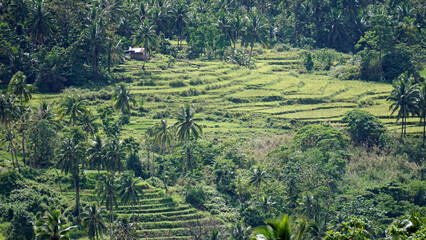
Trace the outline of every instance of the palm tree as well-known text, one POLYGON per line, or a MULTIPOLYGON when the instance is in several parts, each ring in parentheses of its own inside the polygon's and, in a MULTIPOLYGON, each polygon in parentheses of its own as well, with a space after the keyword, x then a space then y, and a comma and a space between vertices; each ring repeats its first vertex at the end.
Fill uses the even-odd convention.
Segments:
POLYGON ((93 115, 90 111, 87 111, 82 117, 81 115, 80 121, 82 125, 82 128, 85 133, 86 141, 88 140, 89 136, 94 136, 98 131, 98 125, 96 122, 97 116, 93 115))
POLYGON ((194 118, 195 110, 194 106, 189 104, 186 104, 180 108, 178 112, 177 121, 175 125, 177 129, 177 137, 179 141, 187 143, 191 140, 191 136, 195 140, 196 140, 201 137, 202 132, 202 128, 194 121, 199 120, 194 118))
POLYGON ((130 88, 127 88, 125 84, 120 84, 115 90, 112 99, 113 103, 113 107, 115 111, 121 111, 122 116, 121 117, 120 121, 118 134, 118 138, 120 138, 121 128, 122 128, 123 116, 130 113, 130 104, 136 104, 136 100, 134 98, 133 94, 130 93, 130 88))
POLYGON ((124 205, 129 203, 130 201, 132 208, 132 216, 133 222, 135 222, 134 215, 134 205, 135 203, 139 203, 140 197, 143 193, 141 189, 137 185, 139 179, 135 179, 135 181, 130 175, 126 174, 125 176, 124 174, 121 180, 121 184, 118 190, 119 192, 119 196, 121 196, 121 203, 124 205))
POLYGON ((178 1, 174 8, 172 10, 172 16, 174 23, 174 28, 177 30, 178 34, 178 46, 179 48, 182 40, 182 34, 186 26, 187 22, 187 9, 186 4, 182 1, 178 1))
POLYGON ((411 113, 412 116, 418 112, 418 105, 420 92, 418 88, 414 84, 414 78, 409 76, 407 72, 402 74, 398 79, 394 81, 393 85, 393 89, 390 96, 386 100, 391 102, 390 110, 392 110, 391 116, 398 109, 397 119, 397 123, 401 118, 401 139, 406 135, 406 131, 407 119, 411 113))
MULTIPOLYGON (((178 112, 177 121, 175 125, 177 129, 177 137, 180 142, 185 142, 187 153, 191 153, 191 146, 188 144, 192 137, 196 141, 200 136, 201 138, 202 131, 201 127, 195 122, 194 113, 195 115, 195 109, 193 105, 186 104, 180 108, 178 112)), ((191 168, 190 179, 187 186, 186 194, 187 196, 192 179, 193 172, 193 168, 191 168)), ((191 164, 191 158, 192 154, 187 154, 187 164, 191 164)))
POLYGON ((127 149, 124 148, 122 142, 117 138, 114 139, 111 139, 107 142, 106 147, 106 162, 105 167, 109 172, 110 170, 111 177, 114 177, 115 172, 117 171, 121 171, 123 167, 123 163, 122 160, 126 158, 126 153, 127 149))
POLYGON ((260 165, 259 165, 252 169, 251 173, 250 171, 249 183, 250 185, 255 186, 256 186, 258 190, 259 190, 262 183, 268 183, 266 179, 269 178, 269 175, 268 175, 265 167, 260 165))
POLYGON ((85 211, 81 214, 82 218, 82 226, 86 229, 88 230, 89 239, 92 240, 102 238, 103 235, 106 230, 105 220, 103 216, 105 214, 105 210, 99 207, 98 208, 95 204, 91 204, 93 205, 88 206, 85 211))
POLYGON ((288 215, 284 215, 283 217, 276 219, 269 219, 265 222, 266 224, 265 226, 261 226, 255 229, 254 232, 255 237, 251 238, 254 239, 260 239, 256 236, 261 235, 261 239, 272 240, 290 240, 291 238, 290 223, 288 215))
POLYGON ((101 135, 96 134, 92 140, 91 139, 92 144, 87 150, 87 154, 89 162, 89 165, 93 168, 97 169, 98 172, 97 179, 99 178, 101 168, 105 168, 106 162, 106 156, 105 158, 106 153, 104 149, 106 148, 105 144, 100 136, 101 135))
POLYGON ((50 210, 43 218, 37 221, 36 226, 36 240, 69 240, 68 233, 76 228, 76 226, 71 226, 64 229, 64 224, 60 210, 50 210))
POLYGON ((20 101, 21 123, 22 143, 23 162, 25 165, 26 161, 25 142, 25 125, 24 106, 24 102, 28 102, 32 97, 31 93, 32 87, 32 86, 26 83, 26 76, 22 73, 24 72, 18 71, 12 78, 9 83, 8 90, 11 94, 13 94, 18 97, 20 101))
POLYGON ((113 215, 113 208, 114 204, 117 208, 118 207, 117 200, 117 186, 113 176, 109 176, 105 177, 103 182, 98 186, 98 196, 101 200, 101 203, 105 204, 105 207, 109 209, 110 214, 110 239, 112 239, 113 229, 112 231, 113 215))
POLYGON ((144 60, 144 64, 142 68, 143 69, 145 69, 146 59, 148 58, 149 60, 151 51, 159 47, 158 38, 155 29, 155 25, 151 23, 148 19, 144 19, 144 20, 140 26, 139 30, 136 36, 135 44, 139 45, 140 43, 144 49, 146 58, 145 56, 144 60))
POLYGON ((86 101, 80 99, 82 98, 76 93, 69 93, 63 99, 60 104, 58 108, 58 111, 60 119, 62 119, 66 116, 70 117, 69 118, 69 123, 73 126, 75 126, 78 120, 82 117, 87 114, 86 103, 86 101))
POLYGON ((170 131, 170 126, 168 125, 166 120, 162 119, 160 123, 155 126, 154 131, 155 140, 159 145, 160 143, 162 148, 163 166, 163 182, 167 193, 167 188, 166 177, 165 172, 166 174, 166 168, 165 153, 166 147, 170 146, 173 137, 170 131))
POLYGON ((237 11, 233 17, 231 18, 230 27, 229 31, 230 39, 233 45, 233 57, 235 52, 237 42, 240 37, 241 32, 243 28, 243 22, 241 16, 237 11))
POLYGON ((9 147, 11 152, 13 168, 18 168, 19 171, 19 165, 17 157, 16 150, 14 146, 14 136, 12 126, 13 122, 17 119, 19 111, 19 110, 15 103, 15 97, 11 95, 5 94, 7 95, 1 94, 0 95, 0 121, 4 128, 6 132, 6 137, 9 142, 9 147))
POLYGON ((80 168, 79 164, 84 155, 84 152, 81 146, 75 142, 72 138, 65 138, 62 142, 59 148, 59 153, 57 156, 58 160, 57 165, 61 170, 67 174, 70 173, 73 179, 76 196, 76 216, 78 217, 80 213, 80 199, 79 195, 80 191, 79 179, 80 175, 80 168))
POLYGON ((266 49, 268 45, 267 42, 267 34, 268 26, 266 23, 265 19, 254 10, 251 10, 246 17, 247 21, 247 24, 245 30, 245 41, 247 41, 250 45, 250 52, 248 65, 250 65, 251 58, 252 56, 252 52, 254 45, 255 42, 259 42, 262 43, 266 49))
POLYGON ((233 227, 231 236, 231 240, 244 240, 249 239, 249 237, 251 233, 251 227, 249 226, 246 227, 242 221, 238 221, 236 225, 233 227))
POLYGON ((39 49, 44 37, 46 37, 52 33, 53 28, 51 22, 52 17, 50 12, 48 12, 43 0, 33 0, 30 8, 30 12, 29 17, 27 23, 29 29, 32 35, 34 35, 37 41, 39 49))
POLYGON ((426 82, 423 82, 420 87, 419 96, 419 108, 420 124, 423 120, 423 146, 425 145, 426 133, 426 82))

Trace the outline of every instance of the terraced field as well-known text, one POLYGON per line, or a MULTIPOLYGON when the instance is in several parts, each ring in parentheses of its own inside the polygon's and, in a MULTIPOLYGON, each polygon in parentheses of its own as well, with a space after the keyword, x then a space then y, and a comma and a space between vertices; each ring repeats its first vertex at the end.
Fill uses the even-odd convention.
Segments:
MULTIPOLYGON (((169 66, 169 58, 159 55, 155 59, 147 63, 146 70, 142 70, 143 61, 130 60, 115 68, 114 74, 132 86, 131 91, 143 105, 133 109, 130 125, 125 125, 123 134, 142 140, 146 129, 158 122, 160 118, 168 119, 168 124, 173 124, 177 108, 185 102, 193 103, 197 109, 197 118, 204 130, 204 138, 223 140, 238 137, 253 137, 279 134, 297 127, 299 123, 330 123, 340 127, 342 116, 348 111, 355 108, 367 110, 378 117, 392 130, 399 130, 399 125, 395 124, 395 117, 390 117, 389 104, 386 99, 392 88, 391 84, 360 81, 342 81, 323 74, 299 74, 301 67, 300 52, 292 51, 279 53, 270 51, 257 56, 254 70, 221 61, 191 61, 177 60, 169 66)), ((417 118, 410 118, 407 132, 414 134, 422 131, 417 118)), ((61 95, 36 95, 34 101, 42 99, 57 101, 61 95)), ((90 101, 93 109, 102 104, 112 104, 107 100, 90 101)), ((112 93, 112 86, 100 91, 112 93)), ((90 91, 86 96, 99 93, 90 91)), ((426 75, 423 70, 422 75, 426 75)))
MULTIPOLYGON (((132 219, 134 212, 135 221, 137 224, 137 232, 141 239, 153 240, 180 239, 194 239, 194 229, 208 221, 211 227, 219 229, 222 225, 219 221, 210 217, 206 214, 197 210, 189 205, 179 203, 171 197, 166 195, 163 189, 150 188, 148 189, 143 189, 143 195, 138 204, 134 206, 134 210, 132 213, 132 206, 120 204, 114 210, 115 215, 122 216, 126 216, 132 219)), ((94 190, 82 190, 81 199, 90 202, 96 201, 96 196, 94 190)), ((75 193, 73 192, 64 193, 73 199, 75 193)))
MULTIPOLYGON (((218 140, 238 136, 246 137, 280 133, 292 128, 297 122, 318 123, 328 122, 334 125, 340 126, 342 117, 347 111, 356 108, 367 110, 380 118, 392 130, 399 129, 394 117, 390 117, 389 104, 386 99, 392 88, 391 84, 357 81, 342 81, 325 75, 315 74, 298 74, 301 67, 301 60, 298 52, 286 52, 282 53, 265 53, 257 57, 256 69, 252 70, 224 62, 190 62, 178 61, 174 63, 172 67, 164 69, 165 61, 158 59, 147 64, 148 68, 146 72, 141 70, 142 63, 137 61, 128 61, 117 68, 123 78, 133 81, 132 91, 145 100, 144 108, 148 109, 143 118, 131 118, 131 124, 125 127, 128 134, 138 134, 147 127, 157 123, 159 118, 164 117, 173 123, 173 115, 177 107, 184 102, 192 102, 198 109, 198 116, 207 136, 218 140)), ((413 133, 421 132, 421 128, 418 124, 418 119, 409 119, 408 132, 413 133)))

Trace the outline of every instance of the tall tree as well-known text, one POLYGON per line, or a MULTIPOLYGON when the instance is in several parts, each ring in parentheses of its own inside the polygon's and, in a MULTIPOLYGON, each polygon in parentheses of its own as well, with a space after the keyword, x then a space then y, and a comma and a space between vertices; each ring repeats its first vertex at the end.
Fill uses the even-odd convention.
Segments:
POLYGON ((30 7, 30 12, 29 17, 27 23, 28 28, 33 36, 34 36, 38 44, 39 49, 41 47, 43 40, 51 34, 53 30, 52 19, 52 15, 47 9, 45 4, 43 0, 32 0, 30 7))
POLYGON ((139 45, 140 43, 144 49, 145 53, 143 69, 145 69, 146 60, 150 58, 150 54, 152 50, 157 49, 159 45, 157 35, 155 31, 155 25, 151 23, 148 19, 144 19, 144 20, 140 26, 135 38, 135 44, 139 45))
MULTIPOLYGON (((185 143, 187 149, 191 152, 190 150, 192 146, 189 145, 189 143, 192 139, 196 140, 201 137, 202 132, 202 128, 194 121, 198 120, 194 118, 195 110, 194 105, 186 104, 180 108, 178 112, 177 121, 175 125, 177 129, 177 138, 181 143, 185 143)), ((193 168, 191 168, 190 179, 187 186, 186 195, 188 194, 189 188, 192 181, 193 172, 193 168)), ((191 161, 192 154, 187 154, 187 163, 190 163, 191 161)))
POLYGON ((130 88, 126 87, 127 86, 123 84, 119 84, 121 85, 118 85, 114 92, 112 99, 113 103, 113 107, 115 111, 120 111, 121 113, 121 118, 119 124, 118 134, 118 138, 120 138, 121 130, 123 122, 124 116, 130 114, 130 105, 132 104, 136 104, 136 101, 133 94, 130 93, 130 88))
POLYGON ((170 126, 168 125, 166 120, 162 119, 160 123, 155 126, 154 131, 155 141, 159 144, 160 144, 162 149, 163 165, 163 182, 167 193, 166 172, 166 168, 165 153, 166 147, 170 146, 171 142, 173 138, 172 134, 170 131, 170 126))
POLYGON ((423 120, 423 146, 425 145, 426 133, 426 82, 423 82, 420 87, 419 96, 419 108, 420 124, 423 120))
POLYGON ((177 117, 177 121, 175 125, 177 129, 177 139, 182 142, 188 143, 191 139, 192 137, 195 141, 196 140, 201 137, 202 133, 202 129, 195 121, 200 120, 195 118, 194 117, 195 113, 195 109, 193 105, 187 104, 185 104, 179 108, 177 117))
POLYGON ((401 118, 401 139, 406 135, 406 131, 407 119, 410 114, 414 115, 418 112, 418 108, 419 96, 420 92, 418 88, 414 84, 414 79, 407 72, 402 74, 398 79, 394 81, 393 85, 393 89, 390 95, 387 99, 387 101, 391 102, 389 109, 392 110, 391 116, 394 112, 398 111, 397 116, 397 123, 401 118))
POLYGON ((62 100, 59 105, 58 110, 59 116, 62 120, 65 116, 69 116, 69 123, 73 126, 75 126, 80 119, 82 117, 87 114, 86 101, 82 100, 79 94, 73 92, 69 92, 62 100))
POLYGON ((186 3, 183 1, 177 1, 176 6, 175 4, 172 10, 172 17, 174 24, 174 28, 177 32, 178 36, 178 47, 180 47, 182 42, 182 35, 186 26, 187 22, 187 17, 188 11, 186 3))
POLYGON ((80 213, 80 163, 83 159, 84 153, 82 146, 74 141, 72 138, 66 138, 64 139, 59 147, 59 153, 57 157, 58 159, 57 165, 61 170, 67 174, 70 173, 73 179, 74 186, 76 195, 76 210, 75 215, 78 217, 80 213))
POLYGON ((109 209, 110 231, 110 239, 112 240, 113 231, 112 227, 113 219, 113 208, 114 204, 117 208, 118 206, 117 199, 117 185, 112 175, 110 176, 106 176, 103 181, 98 187, 98 196, 101 200, 101 203, 105 204, 105 207, 109 209))
POLYGON ((82 226, 87 230, 89 237, 90 240, 99 239, 99 238, 103 239, 102 237, 107 228, 105 225, 105 221, 103 215, 105 214, 105 210, 101 208, 96 206, 95 204, 91 204, 83 211, 81 215, 82 219, 82 226))
POLYGON ((132 218, 133 222, 135 222, 134 213, 134 205, 138 203, 139 203, 140 198, 143 193, 140 187, 137 186, 137 184, 139 179, 135 179, 130 175, 128 174, 124 174, 120 182, 121 183, 118 189, 119 193, 118 194, 121 198, 121 204, 125 205, 126 204, 131 203, 132 211, 132 218))
POLYGON ((247 41, 250 46, 250 50, 249 59, 248 65, 250 65, 254 43, 258 42, 262 43, 266 49, 268 45, 267 34, 268 26, 264 18, 259 14, 258 15, 257 11, 254 9, 250 11, 246 17, 247 22, 245 30, 245 41, 247 41))
POLYGON ((15 95, 19 98, 20 104, 20 108, 21 120, 20 118, 21 129, 20 129, 22 136, 22 148, 23 162, 25 165, 26 161, 25 142, 26 123, 24 113, 25 109, 24 107, 24 103, 28 102, 32 97, 31 93, 32 87, 31 85, 26 83, 26 76, 22 73, 24 72, 19 71, 14 75, 9 83, 9 92, 15 95))
POLYGON ((16 150, 14 146, 14 137, 12 125, 17 118, 19 114, 19 110, 16 104, 15 97, 12 95, 5 94, 0 94, 0 120, 6 132, 6 139, 9 143, 9 147, 11 154, 13 167, 19 169, 19 165, 17 157, 16 150))
POLYGON ((98 173, 97 178, 98 180, 100 173, 100 169, 105 168, 107 163, 106 160, 106 156, 105 158, 106 153, 105 150, 106 146, 102 138, 97 134, 91 140, 91 145, 87 150, 87 156, 89 161, 89 165, 93 168, 97 169, 98 173))

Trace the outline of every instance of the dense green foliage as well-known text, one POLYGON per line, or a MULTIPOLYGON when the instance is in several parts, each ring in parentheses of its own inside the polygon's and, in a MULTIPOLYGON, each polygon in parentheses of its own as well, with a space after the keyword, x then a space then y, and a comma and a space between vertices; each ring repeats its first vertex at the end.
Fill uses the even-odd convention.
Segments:
POLYGON ((263 1, 125 0, 5 0, 0 3, 0 84, 4 85, 0 96, 0 239, 104 239, 108 234, 110 239, 274 239, 424 239, 426 234, 426 153, 424 145, 426 132, 426 85, 424 79, 426 13, 423 2, 418 0, 348 1, 269 0, 263 1), (144 48, 143 61, 128 61, 123 52, 131 46, 144 48), (381 122, 389 124, 395 120, 383 118, 394 114, 401 125, 400 139, 381 122), (423 141, 406 129, 411 125, 421 126, 410 117, 418 117, 423 124, 423 141), (368 107, 383 114, 377 117, 364 110, 368 107), (322 115, 324 109, 339 110, 331 116, 322 115), (380 109, 385 101, 390 110, 380 109), (345 96, 349 91, 358 92, 352 96, 345 96))

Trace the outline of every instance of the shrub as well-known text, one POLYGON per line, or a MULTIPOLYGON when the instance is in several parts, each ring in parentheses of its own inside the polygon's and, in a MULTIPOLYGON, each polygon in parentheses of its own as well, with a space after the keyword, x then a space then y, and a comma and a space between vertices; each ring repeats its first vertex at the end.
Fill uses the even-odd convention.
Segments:
POLYGON ((174 88, 183 87, 187 86, 186 85, 182 80, 177 80, 170 82, 169 85, 174 88))
POLYGON ((205 203, 206 199, 206 195, 202 187, 201 186, 197 186, 199 187, 191 188, 188 192, 188 194, 186 198, 186 202, 187 202, 198 208, 202 206, 205 203))
POLYGON ((312 59, 312 54, 308 52, 305 57, 303 62, 305 67, 308 72, 312 71, 314 67, 314 63, 312 59))
POLYGON ((328 125, 312 124, 313 125, 308 125, 298 130, 294 138, 295 147, 300 148, 304 151, 309 148, 319 146, 328 145, 327 143, 331 141, 334 143, 332 147, 335 149, 342 149, 346 147, 348 138, 340 131, 328 125))
POLYGON ((0 171, 0 194, 3 195, 8 196, 11 192, 13 190, 19 188, 22 184, 22 175, 16 171, 0 171))
POLYGON ((32 216, 26 211, 22 209, 18 208, 19 209, 14 210, 14 216, 9 227, 6 232, 7 232, 7 236, 6 240, 31 240, 35 239, 33 220, 32 216))
POLYGON ((375 116, 370 113, 366 111, 356 109, 358 110, 353 110, 347 113, 343 119, 343 123, 344 122, 348 124, 347 129, 350 135, 352 141, 356 144, 365 144, 368 146, 372 146, 378 144, 380 137, 386 130, 384 126, 375 116))
POLYGON ((313 54, 313 58, 315 69, 320 70, 324 70, 328 71, 335 62, 342 63, 344 62, 344 59, 342 55, 335 50, 333 49, 320 49, 313 54))

